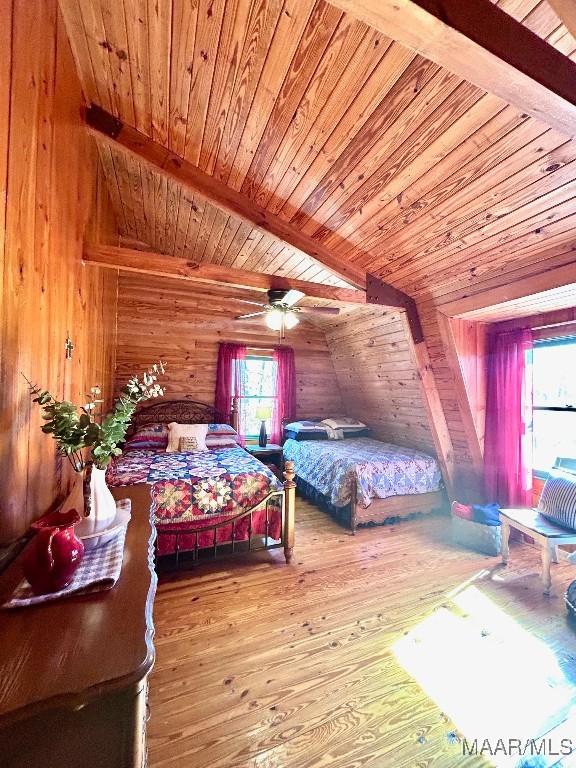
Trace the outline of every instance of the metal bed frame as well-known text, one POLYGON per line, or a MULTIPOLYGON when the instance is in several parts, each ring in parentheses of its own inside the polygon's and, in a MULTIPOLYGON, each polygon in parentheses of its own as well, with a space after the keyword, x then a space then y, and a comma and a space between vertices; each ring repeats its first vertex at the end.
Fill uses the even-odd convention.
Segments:
MULTIPOLYGON (((252 552, 283 548, 286 562, 290 563, 293 556, 296 486, 293 462, 286 461, 283 474, 284 478, 283 489, 271 492, 254 506, 218 523, 187 531, 183 529, 162 530, 162 525, 156 525, 156 562, 164 568, 178 568, 182 565, 196 565, 201 562, 252 552), (269 536, 269 516, 273 506, 280 509, 282 514, 281 537, 278 541, 269 536), (253 514, 264 509, 266 514, 264 534, 253 534, 253 514), (173 554, 159 555, 158 543, 162 536, 175 538, 173 554), (248 517, 248 527, 247 538, 236 539, 238 520, 248 517), (230 541, 218 542, 218 530, 232 526, 230 541), (212 532, 212 546, 199 545, 200 535, 212 532), (192 548, 182 546, 181 541, 182 536, 194 537, 194 544, 192 548)), ((230 413, 225 415, 217 411, 212 405, 198 401, 183 399, 179 400, 163 400, 138 409, 132 421, 128 434, 129 437, 147 424, 176 422, 181 424, 204 423, 227 423, 237 430, 238 424, 238 410, 236 400, 233 401, 230 413)), ((130 486, 123 486, 112 489, 115 499, 131 498, 133 509, 151 508, 150 485, 140 483, 130 486)))

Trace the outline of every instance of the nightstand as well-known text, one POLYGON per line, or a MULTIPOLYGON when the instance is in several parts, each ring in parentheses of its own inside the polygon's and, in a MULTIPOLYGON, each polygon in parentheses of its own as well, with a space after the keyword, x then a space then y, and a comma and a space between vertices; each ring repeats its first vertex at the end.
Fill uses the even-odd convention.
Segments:
POLYGON ((258 445, 246 445, 245 448, 250 453, 272 469, 278 477, 282 478, 283 460, 283 450, 281 445, 271 443, 267 443, 266 447, 262 447, 258 445))

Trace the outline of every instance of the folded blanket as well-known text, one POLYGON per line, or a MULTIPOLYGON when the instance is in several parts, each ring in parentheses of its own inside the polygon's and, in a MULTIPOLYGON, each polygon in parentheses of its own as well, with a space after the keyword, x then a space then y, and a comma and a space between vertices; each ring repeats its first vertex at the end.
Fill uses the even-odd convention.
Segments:
POLYGON ((340 440, 344 438, 344 433, 342 429, 336 429, 332 427, 326 425, 326 430, 328 439, 335 440, 340 440))

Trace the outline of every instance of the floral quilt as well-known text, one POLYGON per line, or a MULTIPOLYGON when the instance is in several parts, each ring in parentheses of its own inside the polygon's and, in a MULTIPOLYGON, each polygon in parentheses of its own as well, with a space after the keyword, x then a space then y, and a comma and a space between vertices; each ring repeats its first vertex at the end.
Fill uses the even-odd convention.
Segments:
POLYGON ((218 522, 217 518, 236 515, 262 501, 270 492, 283 489, 281 483, 267 467, 240 447, 234 447, 198 452, 167 453, 150 450, 135 450, 127 452, 113 462, 107 472, 107 482, 110 487, 147 483, 151 485, 152 508, 157 525, 168 525, 204 522, 208 524, 218 522))
POLYGON ((294 460, 296 474, 325 496, 330 503, 337 507, 343 507, 351 502, 354 483, 357 489, 357 502, 366 509, 374 498, 386 498, 392 496, 425 493, 438 490, 441 483, 441 474, 437 461, 425 453, 368 438, 351 438, 340 440, 297 441, 289 438, 284 445, 284 458, 294 460))

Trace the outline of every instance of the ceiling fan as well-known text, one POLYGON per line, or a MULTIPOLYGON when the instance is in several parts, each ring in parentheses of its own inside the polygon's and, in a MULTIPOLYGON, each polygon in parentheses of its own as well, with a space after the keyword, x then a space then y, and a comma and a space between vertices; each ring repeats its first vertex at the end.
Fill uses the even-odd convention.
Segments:
POLYGON ((296 289, 284 290, 276 290, 272 289, 267 291, 268 297, 268 304, 261 304, 257 302, 242 300, 242 302, 262 307, 260 311, 247 314, 236 317, 237 321, 260 316, 264 316, 267 326, 272 330, 278 331, 282 340, 285 336, 285 330, 294 328, 299 322, 299 313, 312 314, 336 315, 340 312, 339 308, 331 307, 313 307, 295 306, 298 301, 305 297, 304 293, 296 289))

